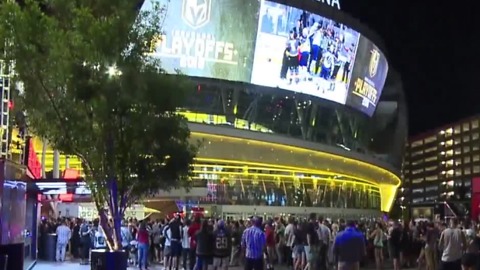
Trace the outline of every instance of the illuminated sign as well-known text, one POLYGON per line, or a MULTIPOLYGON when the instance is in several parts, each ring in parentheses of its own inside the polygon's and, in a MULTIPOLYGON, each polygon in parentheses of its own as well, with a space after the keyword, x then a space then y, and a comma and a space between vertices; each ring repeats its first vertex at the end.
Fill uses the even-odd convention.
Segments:
POLYGON ((363 112, 371 116, 374 112, 384 86, 388 71, 388 64, 384 55, 380 51, 377 46, 365 39, 360 39, 357 51, 357 62, 365 63, 362 65, 355 65, 352 71, 352 83, 350 86, 346 104, 363 112))
POLYGON ((328 5, 339 10, 341 10, 340 0, 314 0, 314 1, 323 3, 328 5))
POLYGON ((87 186, 85 182, 41 182, 39 181, 34 183, 42 194, 49 195, 69 194, 86 195, 90 195, 91 193, 87 186))
MULTIPOLYGON (((151 56, 160 59, 162 67, 169 73, 181 72, 187 76, 208 78, 247 83, 290 91, 320 98, 344 105, 350 106, 372 116, 382 92, 388 65, 382 52, 370 41, 355 30, 320 14, 282 4, 274 0, 180 0, 176 1, 160 0, 160 3, 168 6, 162 25, 162 35, 153 39, 151 45, 151 56), (375 89, 374 93, 366 87, 358 86, 358 77, 375 89), (359 90, 366 92, 372 98, 357 99, 359 90), (375 77, 374 83, 364 76, 375 77), (367 54, 363 47, 371 48, 367 54)), ((340 10, 340 0, 312 0, 335 8, 340 10)), ((154 0, 146 0, 142 7, 142 11, 152 11, 154 0)))
POLYGON ((210 18, 211 10, 211 0, 183 0, 182 13, 182 18, 186 24, 195 29, 197 29, 205 25, 209 22, 210 18))
POLYGON ((374 78, 377 73, 378 68, 380 59, 381 56, 379 51, 375 49, 372 49, 371 54, 369 66, 369 76, 374 78))

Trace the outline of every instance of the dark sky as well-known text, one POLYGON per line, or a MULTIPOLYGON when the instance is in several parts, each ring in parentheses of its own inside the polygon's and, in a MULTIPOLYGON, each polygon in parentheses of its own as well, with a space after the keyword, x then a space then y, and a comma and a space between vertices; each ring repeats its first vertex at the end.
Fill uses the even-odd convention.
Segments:
POLYGON ((384 39, 389 55, 389 62, 401 73, 408 102, 410 121, 410 134, 416 134, 441 125, 446 124, 471 115, 480 112, 480 51, 480 15, 469 0, 459 1, 439 0, 343 0, 341 8, 374 29, 384 39))

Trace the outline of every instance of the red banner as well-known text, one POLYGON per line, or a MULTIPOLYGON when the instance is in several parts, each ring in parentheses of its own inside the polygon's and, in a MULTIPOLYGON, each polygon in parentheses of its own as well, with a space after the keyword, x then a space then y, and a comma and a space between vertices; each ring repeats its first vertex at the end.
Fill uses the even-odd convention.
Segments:
POLYGON ((480 214, 480 177, 476 177, 474 178, 473 178, 471 183, 472 189, 471 208, 471 216, 473 220, 478 220, 478 218, 480 214))
POLYGON ((28 167, 27 174, 31 174, 29 176, 33 179, 40 179, 42 176, 42 165, 36 153, 35 149, 33 145, 32 139, 28 139, 30 140, 28 144, 29 148, 28 150, 28 154, 27 167, 28 167))

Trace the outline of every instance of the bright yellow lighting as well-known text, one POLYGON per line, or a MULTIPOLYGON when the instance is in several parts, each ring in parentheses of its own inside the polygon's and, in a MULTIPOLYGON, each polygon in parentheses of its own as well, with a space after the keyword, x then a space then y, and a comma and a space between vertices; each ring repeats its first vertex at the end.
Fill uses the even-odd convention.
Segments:
MULTIPOLYGON (((196 132, 192 132, 192 138, 214 139, 229 142, 243 143, 248 144, 275 149, 279 149, 293 153, 298 153, 307 154, 313 157, 324 158, 341 163, 369 171, 377 175, 371 178, 367 179, 350 175, 321 170, 263 163, 248 162, 241 160, 229 160, 197 157, 198 163, 193 166, 212 166, 205 163, 229 164, 226 166, 249 168, 275 170, 278 174, 260 174, 247 171, 250 176, 254 174, 261 177, 271 177, 272 179, 280 177, 287 177, 280 172, 290 173, 292 178, 297 173, 302 173, 315 175, 316 176, 310 177, 324 181, 369 185, 367 186, 379 188, 381 196, 381 211, 387 212, 391 209, 395 196, 396 190, 400 186, 401 182, 400 178, 393 173, 380 167, 361 161, 333 154, 292 146, 248 139, 196 132), (345 180, 332 179, 327 177, 319 177, 316 175, 339 176, 349 179, 345 180)), ((214 122, 219 124, 227 122, 225 116, 211 116, 204 114, 185 112, 180 113, 190 121, 200 123, 206 123, 210 121, 214 118, 214 122)), ((238 120, 246 123, 235 122, 234 127, 250 127, 254 126, 253 130, 264 132, 272 132, 267 129, 259 125, 250 124, 244 120, 238 120)), ((45 163, 47 171, 53 169, 53 149, 48 147, 45 163)), ((70 168, 74 168, 83 172, 80 159, 75 156, 69 156, 69 162, 70 168)), ((42 141, 38 138, 33 138, 34 147, 40 160, 42 153, 42 141)), ((60 169, 64 171, 66 157, 65 155, 60 155, 60 169)), ((227 174, 232 175, 232 172, 214 172, 218 174, 227 174)), ((243 170, 240 174, 244 175, 243 170)), ((195 171, 197 174, 201 171, 195 171)))
MULTIPOLYGON (((329 153, 312 150, 298 147, 267 142, 255 140, 234 137, 230 137, 205 133, 196 132, 192 132, 192 137, 211 138, 223 140, 227 142, 229 141, 234 142, 243 142, 247 144, 254 144, 260 146, 271 148, 281 149, 286 150, 291 152, 304 153, 312 155, 337 161, 343 163, 351 164, 356 166, 363 167, 376 173, 380 175, 384 175, 388 176, 389 180, 394 180, 391 182, 395 182, 397 187, 401 185, 401 179, 393 173, 387 170, 377 166, 361 161, 350 158, 329 153)), ((237 161, 243 164, 246 161, 237 161)), ((379 181, 373 181, 377 183, 379 181)), ((274 165, 268 165, 271 166, 276 166, 274 165)))
MULTIPOLYGON (((319 175, 326 175, 332 177, 342 177, 346 178, 355 179, 351 182, 357 183, 361 182, 376 186, 378 186, 378 183, 370 180, 345 174, 322 170, 318 170, 312 169, 295 167, 291 166, 284 166, 266 163, 250 162, 235 160, 214 159, 208 158, 203 158, 199 157, 201 158, 197 158, 194 167, 203 167, 207 168, 212 167, 217 167, 217 165, 198 163, 201 162, 205 162, 217 164, 221 164, 220 167, 227 169, 242 169, 244 172, 240 173, 245 175, 245 171, 249 174, 253 174, 248 170, 256 170, 263 171, 274 170, 277 172, 283 172, 287 173, 291 175, 306 174, 319 175), (223 164, 236 164, 242 166, 234 166, 228 165, 224 166, 223 164)), ((199 171, 194 170, 194 172, 203 173, 209 173, 213 171, 206 171, 208 172, 197 170, 199 171)), ((218 172, 213 173, 224 174, 222 173, 228 174, 230 173, 216 171, 218 172)), ((288 175, 282 174, 275 174, 277 176, 286 176, 288 175)), ((264 176, 274 175, 269 173, 264 176)), ((339 181, 345 181, 340 179, 339 179, 339 181)), ((256 173, 258 175, 262 174, 256 173)))
MULTIPOLYGON (((192 132, 192 138, 197 139, 197 138, 217 140, 228 142, 242 143, 246 145, 255 145, 263 147, 268 147, 274 149, 280 149, 289 151, 292 153, 301 153, 320 158, 329 159, 336 162, 343 163, 348 167, 348 165, 373 172, 374 174, 379 175, 371 179, 367 179, 343 174, 345 176, 354 180, 349 180, 353 183, 363 182, 378 187, 381 194, 381 211, 389 212, 395 198, 396 191, 402 182, 399 177, 393 173, 380 167, 361 161, 333 154, 292 146, 241 138, 224 136, 198 132, 192 132)), ((242 160, 206 159, 199 156, 197 161, 203 162, 223 164, 231 164, 263 167, 276 168, 297 171, 309 172, 321 175, 326 173, 332 175, 341 175, 331 171, 325 171, 308 168, 299 168, 269 164, 246 162, 242 160)))
MULTIPOLYGON (((271 130, 261 125, 247 121, 242 119, 236 118, 233 123, 228 122, 225 115, 217 115, 185 111, 179 111, 178 114, 184 116, 188 122, 206 124, 206 123, 210 124, 219 125, 230 125, 235 128, 240 129, 248 130, 265 133, 274 133, 271 130)), ((235 105, 234 110, 234 114, 236 114, 237 107, 235 105)))

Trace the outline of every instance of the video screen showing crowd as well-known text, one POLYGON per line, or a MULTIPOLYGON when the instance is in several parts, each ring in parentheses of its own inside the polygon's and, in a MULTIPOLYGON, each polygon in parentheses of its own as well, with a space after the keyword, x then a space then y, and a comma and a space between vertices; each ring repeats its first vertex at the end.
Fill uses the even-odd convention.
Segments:
POLYGON ((334 21, 306 11, 276 3, 265 1, 262 7, 255 59, 254 69, 256 74, 260 68, 263 69, 261 81, 252 82, 259 84, 286 89, 316 96, 340 103, 345 105, 350 77, 350 71, 354 64, 356 48, 360 36, 358 32, 334 21))

